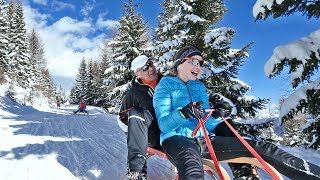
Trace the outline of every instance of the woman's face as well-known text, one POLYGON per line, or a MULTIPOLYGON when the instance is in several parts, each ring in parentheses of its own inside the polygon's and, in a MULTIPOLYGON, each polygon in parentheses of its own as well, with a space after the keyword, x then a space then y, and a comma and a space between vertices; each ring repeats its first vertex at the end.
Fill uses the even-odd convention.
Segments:
POLYGON ((198 75, 201 71, 202 70, 202 66, 203 62, 204 62, 202 57, 198 55, 190 57, 186 58, 185 57, 186 61, 181 64, 177 67, 178 75, 179 78, 186 82, 190 80, 194 80, 198 79, 198 75))

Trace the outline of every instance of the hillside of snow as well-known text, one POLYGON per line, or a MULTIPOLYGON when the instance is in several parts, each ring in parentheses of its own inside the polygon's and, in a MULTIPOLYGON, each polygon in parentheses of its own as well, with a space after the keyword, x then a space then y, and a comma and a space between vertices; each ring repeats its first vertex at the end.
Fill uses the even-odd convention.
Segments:
MULTIPOLYGON (((44 180, 53 180, 94 179, 109 180, 126 179, 126 159, 127 153, 126 140, 126 136, 119 127, 115 116, 107 113, 101 108, 88 106, 89 115, 75 115, 72 113, 78 106, 64 106, 60 109, 46 107, 44 108, 25 106, 12 102, 9 98, 0 96, 0 174, 0 180, 44 180)), ((174 179, 176 175, 172 169, 172 165, 167 161, 156 156, 152 156, 148 161, 148 177, 153 180, 174 179)), ((297 148, 281 147, 295 155, 320 166, 320 155, 319 151, 314 151, 297 148)), ((269 179, 265 173, 259 171, 261 179, 269 179)), ((227 165, 222 163, 222 164, 230 174, 230 170, 227 165)))

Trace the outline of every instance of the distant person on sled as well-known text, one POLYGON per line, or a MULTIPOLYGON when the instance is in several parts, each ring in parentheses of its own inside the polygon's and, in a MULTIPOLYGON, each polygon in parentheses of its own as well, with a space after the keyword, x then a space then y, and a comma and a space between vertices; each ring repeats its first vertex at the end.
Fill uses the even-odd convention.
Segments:
MULTIPOLYGON (((185 47, 176 53, 174 57, 175 62, 171 70, 170 75, 163 77, 157 86, 154 93, 153 104, 161 132, 160 139, 163 149, 171 162, 177 167, 179 179, 191 179, 204 180, 203 166, 201 158, 211 159, 208 149, 204 140, 203 131, 199 131, 194 138, 191 134, 198 124, 198 118, 205 115, 204 109, 209 109, 209 99, 204 84, 198 80, 198 75, 202 70, 202 66, 204 62, 201 52, 193 47, 185 47), (196 104, 191 102, 197 102, 196 104)), ((305 161, 288 153, 271 143, 262 141, 246 140, 259 154, 266 161, 281 173, 286 176, 292 179, 320 179, 320 167, 305 161)), ((216 134, 210 138, 218 160, 225 160, 240 157, 252 157, 251 154, 221 119, 222 112, 215 111, 205 124, 206 131, 216 134)), ((257 175, 252 173, 250 165, 233 164, 229 163, 235 179, 258 179, 257 175)), ((227 106, 224 102, 220 107, 226 108, 227 106)), ((234 126, 231 119, 227 122, 234 126)), ((219 109, 217 104, 214 109, 219 109)))
POLYGON ((58 109, 60 109, 61 105, 62 98, 58 95, 56 97, 56 104, 58 109))
POLYGON ((77 114, 78 112, 82 112, 88 114, 87 110, 86 109, 86 100, 82 98, 82 100, 81 100, 77 110, 72 113, 77 114))
POLYGON ((120 121, 126 125, 127 129, 128 164, 127 178, 131 180, 139 179, 147 179, 147 165, 146 161, 147 157, 146 153, 148 145, 156 149, 161 149, 160 142, 160 130, 156 119, 152 102, 154 90, 161 77, 157 72, 153 60, 155 59, 142 55, 134 59, 131 64, 131 70, 133 71, 136 78, 131 82, 131 86, 124 96, 119 114, 120 121))

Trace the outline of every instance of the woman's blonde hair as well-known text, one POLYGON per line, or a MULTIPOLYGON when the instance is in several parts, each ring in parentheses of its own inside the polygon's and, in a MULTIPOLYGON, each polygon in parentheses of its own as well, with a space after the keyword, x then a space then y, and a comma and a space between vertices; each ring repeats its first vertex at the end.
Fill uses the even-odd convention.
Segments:
POLYGON ((171 67, 169 70, 169 75, 174 76, 178 76, 178 72, 177 67, 171 67))

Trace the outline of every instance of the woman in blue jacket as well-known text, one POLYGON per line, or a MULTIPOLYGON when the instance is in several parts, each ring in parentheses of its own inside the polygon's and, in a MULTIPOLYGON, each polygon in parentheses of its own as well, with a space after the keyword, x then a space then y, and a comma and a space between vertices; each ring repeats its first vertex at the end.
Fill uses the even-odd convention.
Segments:
MULTIPOLYGON (((200 130, 194 138, 191 135, 198 122, 196 118, 203 115, 203 109, 209 109, 209 105, 208 96, 204 84, 198 80, 198 76, 202 69, 203 59, 200 51, 193 47, 188 46, 177 52, 174 58, 175 62, 171 70, 170 75, 162 78, 155 90, 153 99, 153 103, 159 126, 161 131, 160 140, 164 150, 170 160, 177 168, 180 179, 204 179, 204 175, 201 158, 210 158, 210 156, 203 139, 203 134, 200 130), (193 106, 191 102, 202 102, 202 106, 193 106)), ((281 173, 290 178, 297 179, 316 179, 320 178, 320 168, 299 158, 293 156, 287 153, 270 143, 266 142, 258 142, 251 140, 246 140, 265 160, 276 168, 281 173), (301 164, 307 163, 308 169, 301 164)), ((229 128, 222 121, 219 116, 215 116, 215 118, 211 117, 205 122, 206 131, 215 133, 215 137, 211 139, 213 145, 217 156, 218 160, 222 160, 244 156, 251 157, 250 153, 233 134, 229 128)), ((241 166, 240 164, 229 164, 234 174, 235 178, 258 179, 256 175, 252 173, 250 165, 241 166)))

